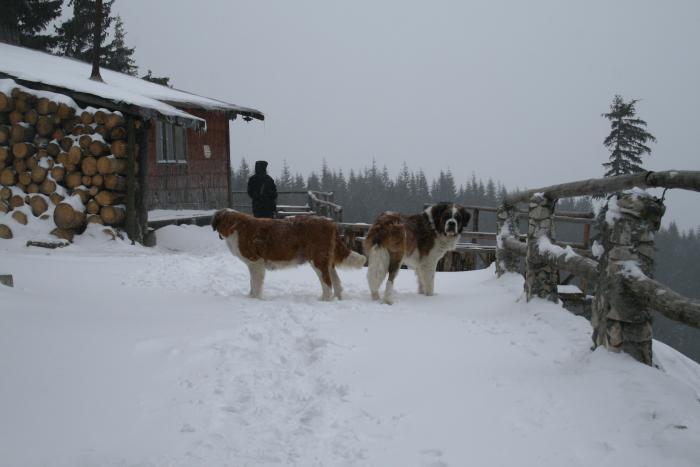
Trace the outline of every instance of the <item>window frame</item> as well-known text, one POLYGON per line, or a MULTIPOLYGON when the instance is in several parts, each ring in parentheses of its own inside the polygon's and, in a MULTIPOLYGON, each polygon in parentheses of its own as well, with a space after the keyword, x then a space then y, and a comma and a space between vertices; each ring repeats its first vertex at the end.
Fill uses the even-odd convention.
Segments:
POLYGON ((187 130, 185 127, 166 122, 160 120, 156 120, 155 129, 156 153, 156 162, 160 164, 187 164, 188 160, 188 154, 187 147, 188 141, 187 130))

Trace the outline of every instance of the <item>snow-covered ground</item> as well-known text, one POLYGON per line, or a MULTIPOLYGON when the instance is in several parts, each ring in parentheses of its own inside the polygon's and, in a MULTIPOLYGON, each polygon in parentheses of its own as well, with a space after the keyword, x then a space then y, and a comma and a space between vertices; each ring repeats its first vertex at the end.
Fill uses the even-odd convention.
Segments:
POLYGON ((642 366, 626 356, 601 350, 590 352, 590 324, 550 303, 521 301, 522 279, 515 275, 496 280, 492 270, 436 274, 437 297, 416 296, 413 274, 403 270, 398 277, 394 307, 370 302, 363 271, 341 271, 347 298, 340 302, 320 302, 317 277, 308 266, 267 273, 264 301, 248 299, 248 273, 210 229, 185 226, 160 229, 157 249, 148 249, 110 240, 95 228, 67 248, 51 251, 0 241, 0 273, 14 273, 15 288, 0 287, 0 465, 14 466, 492 466, 700 466, 700 366, 655 341, 656 368, 642 366))

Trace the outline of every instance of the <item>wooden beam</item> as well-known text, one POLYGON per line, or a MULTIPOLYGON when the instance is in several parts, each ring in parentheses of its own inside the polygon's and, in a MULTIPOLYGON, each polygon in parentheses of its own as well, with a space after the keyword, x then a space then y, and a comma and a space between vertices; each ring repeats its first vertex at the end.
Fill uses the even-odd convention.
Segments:
POLYGON ((640 301, 648 303, 649 307, 655 310, 670 319, 695 328, 700 328, 700 301, 685 297, 677 293, 666 286, 648 277, 640 278, 629 277, 625 282, 626 286, 633 292, 640 301))
MULTIPOLYGON (((473 211, 472 228, 474 232, 478 232, 479 228, 479 218, 480 210, 478 208, 471 210, 473 211)), ((472 236, 472 241, 473 243, 477 243, 478 237, 474 236, 472 236)))
POLYGON ((541 193, 550 198, 557 199, 570 197, 603 195, 609 193, 626 190, 634 187, 645 188, 653 188, 657 187, 668 188, 678 188, 696 191, 700 191, 700 171, 678 171, 672 170, 660 172, 648 172, 604 178, 591 179, 555 185, 541 188, 517 192, 507 195, 504 202, 512 205, 528 201, 533 194, 541 193))
MULTIPOLYGON (((593 282, 597 276, 597 271, 598 263, 594 260, 578 254, 572 255, 566 252, 556 253, 550 251, 540 252, 548 261, 557 268, 569 272, 593 282)), ((527 252, 527 244, 520 241, 513 236, 503 238, 503 246, 521 256, 526 256, 527 252)))
POLYGON ((137 242, 142 243, 143 239, 137 222, 136 201, 136 192, 137 186, 135 173, 136 147, 135 123, 133 115, 127 118, 127 170, 126 183, 127 187, 126 198, 126 207, 125 230, 132 242, 137 242))

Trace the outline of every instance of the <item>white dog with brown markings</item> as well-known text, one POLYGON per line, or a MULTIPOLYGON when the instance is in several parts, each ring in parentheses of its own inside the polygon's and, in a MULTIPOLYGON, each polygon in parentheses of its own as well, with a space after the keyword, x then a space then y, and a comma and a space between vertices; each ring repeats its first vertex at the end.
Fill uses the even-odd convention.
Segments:
POLYGON ((434 280, 437 263, 447 251, 455 250, 460 235, 470 218, 469 213, 461 206, 451 203, 439 203, 428 207, 420 214, 407 216, 392 212, 386 212, 380 215, 371 227, 364 242, 364 251, 368 258, 368 268, 367 277, 372 299, 380 300, 379 288, 388 274, 384 297, 384 303, 393 304, 393 283, 402 264, 415 271, 418 282, 418 293, 430 296, 434 294, 434 280))
POLYGON ((230 209, 224 209, 215 213, 211 225, 225 241, 230 251, 247 265, 250 273, 250 297, 261 298, 264 279, 266 270, 296 266, 308 261, 320 279, 322 290, 322 300, 331 300, 334 296, 338 299, 342 299, 342 285, 335 267, 361 268, 366 260, 364 256, 349 249, 340 238, 336 225, 329 219, 315 216, 301 216, 285 219, 256 218, 250 215, 230 209))

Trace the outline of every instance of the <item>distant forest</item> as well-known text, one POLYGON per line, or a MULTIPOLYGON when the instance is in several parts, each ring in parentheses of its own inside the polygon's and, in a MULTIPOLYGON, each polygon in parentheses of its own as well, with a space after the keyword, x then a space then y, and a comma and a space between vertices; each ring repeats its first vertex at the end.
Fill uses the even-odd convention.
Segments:
MULTIPOLYGON (((500 182, 489 179, 485 181, 474 174, 467 180, 456 180, 449 169, 441 171, 437 178, 429 180, 422 170, 413 171, 404 163, 398 176, 392 176, 386 167, 379 168, 376 163, 359 170, 351 170, 347 175, 341 170, 333 170, 324 162, 319 172, 313 172, 307 176, 292 172, 285 162, 281 168, 281 174, 276 180, 279 191, 295 191, 316 190, 334 192, 336 203, 343 207, 345 222, 371 222, 379 213, 388 210, 410 213, 420 212, 424 203, 443 201, 454 201, 464 205, 496 206, 507 190, 500 182)), ((700 299, 700 229, 681 232, 674 221, 668 228, 661 228, 656 237, 655 278, 686 296, 700 299)), ((700 363, 700 331, 668 320, 657 315, 654 325, 655 337, 676 348, 700 363)), ((233 191, 245 191, 251 171, 249 163, 244 158, 231 174, 233 191)), ((556 237, 561 240, 579 242, 582 238, 581 225, 565 224, 556 224, 556 237)), ((560 199, 557 209, 565 211, 591 211, 591 201, 586 198, 560 199)), ((495 216, 489 213, 481 213, 479 231, 495 231, 495 216)), ((305 202, 305 196, 280 197, 279 204, 297 204, 305 202)), ((248 204, 247 196, 234 195, 234 204, 248 204)))
MULTIPOLYGON (((276 180, 278 191, 297 191, 314 190, 334 193, 336 203, 343 206, 343 221, 348 222, 371 222, 379 214, 387 210, 411 213, 422 210, 424 203, 446 201, 455 202, 465 205, 496 206, 499 200, 506 192, 506 188, 499 182, 489 179, 485 181, 473 174, 469 180, 457 181, 449 169, 441 171, 437 178, 429 180, 422 170, 412 171, 405 162, 398 176, 392 176, 386 167, 379 168, 376 163, 359 170, 351 170, 347 175, 341 170, 333 170, 324 162, 319 172, 313 172, 305 177, 299 173, 293 174, 285 161, 281 169, 281 174, 276 180)), ((253 173, 250 165, 244 158, 232 174, 232 186, 234 191, 245 191, 248 178, 253 173)), ((587 200, 562 200, 561 209, 583 211, 591 209, 587 200)), ((278 202, 283 204, 292 203, 282 197, 278 202)), ((240 204, 247 204, 246 199, 240 204)), ((495 224, 491 230, 495 230, 495 224)))

